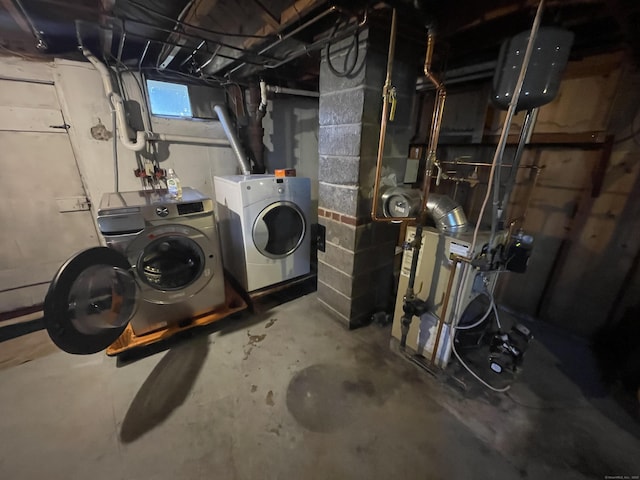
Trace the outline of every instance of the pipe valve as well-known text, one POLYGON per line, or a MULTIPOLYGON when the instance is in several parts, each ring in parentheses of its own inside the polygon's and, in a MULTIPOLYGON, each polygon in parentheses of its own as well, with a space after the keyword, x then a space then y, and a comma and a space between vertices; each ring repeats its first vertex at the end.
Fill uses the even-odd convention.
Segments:
POLYGON ((388 100, 391 106, 390 110, 389 119, 390 121, 394 121, 397 103, 397 95, 396 88, 392 86, 389 92, 389 98, 388 100))

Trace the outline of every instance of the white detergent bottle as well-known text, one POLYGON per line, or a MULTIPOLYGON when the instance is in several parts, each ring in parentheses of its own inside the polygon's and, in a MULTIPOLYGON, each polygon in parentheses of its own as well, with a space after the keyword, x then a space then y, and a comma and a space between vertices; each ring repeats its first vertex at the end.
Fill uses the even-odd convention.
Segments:
POLYGON ((173 199, 181 200, 182 196, 182 190, 181 183, 178 177, 173 169, 169 168, 167 172, 166 183, 169 195, 173 199))

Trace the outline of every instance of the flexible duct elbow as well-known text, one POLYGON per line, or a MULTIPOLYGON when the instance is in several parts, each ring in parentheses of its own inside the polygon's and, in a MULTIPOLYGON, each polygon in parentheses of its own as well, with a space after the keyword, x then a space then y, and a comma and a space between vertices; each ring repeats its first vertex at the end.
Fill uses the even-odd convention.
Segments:
POLYGON ((426 207, 436 226, 439 230, 445 233, 465 232, 468 226, 468 221, 464 212, 462 206, 446 195, 436 194, 429 195, 426 207))
MULTIPOLYGON (((451 233, 464 232, 467 228, 468 222, 462 206, 446 195, 431 193, 426 204, 426 212, 433 220, 436 227, 443 233, 451 233)), ((398 186, 385 188, 381 197, 383 215, 388 218, 406 218, 412 216, 419 216, 422 200, 421 190, 398 186)))

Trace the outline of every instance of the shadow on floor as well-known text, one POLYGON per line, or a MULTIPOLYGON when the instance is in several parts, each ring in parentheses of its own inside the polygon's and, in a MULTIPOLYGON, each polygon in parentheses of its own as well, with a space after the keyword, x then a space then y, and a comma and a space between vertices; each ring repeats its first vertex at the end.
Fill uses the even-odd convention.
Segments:
POLYGON ((252 314, 246 311, 241 311, 223 319, 208 325, 200 326, 179 332, 168 338, 143 347, 136 347, 130 350, 117 355, 117 367, 120 368, 142 359, 168 350, 170 351, 180 345, 184 342, 188 342, 192 339, 201 337, 208 339, 211 334, 227 335, 236 331, 250 328, 251 326, 265 322, 270 316, 269 311, 258 314, 252 314))
POLYGON ((267 321, 270 317, 269 308, 307 293, 307 287, 279 295, 275 298, 267 298, 258 313, 240 312, 213 324, 185 331, 165 341, 119 355, 117 364, 119 368, 133 361, 169 349, 153 370, 134 398, 125 416, 120 433, 120 438, 123 443, 131 443, 166 420, 187 398, 205 362, 211 341, 209 335, 216 332, 222 335, 248 328, 253 325, 267 321))
POLYGON ((166 420, 187 398, 205 362, 209 349, 209 340, 207 336, 201 335, 187 342, 183 342, 169 350, 156 366, 143 384, 133 400, 126 414, 120 430, 120 438, 123 443, 131 443, 166 420))
POLYGON ((2 342, 16 338, 37 331, 45 329, 43 318, 33 320, 4 326, 0 326, 0 342, 2 342))
MULTIPOLYGON (((585 409, 592 407, 609 420, 635 437, 640 438, 640 424, 637 416, 632 415, 626 408, 618 408, 621 402, 615 397, 615 393, 602 382, 601 373, 588 340, 576 336, 555 325, 546 322, 521 319, 517 320, 528 327, 533 334, 534 338, 526 354, 522 370, 515 382, 515 386, 522 385, 527 387, 539 401, 534 405, 530 405, 527 398, 521 399, 516 392, 510 392, 506 395, 515 403, 533 413, 545 412, 552 417, 556 414, 585 409)), ((549 436, 554 425, 551 420, 549 436)), ((539 424, 544 427, 544 420, 539 424)))

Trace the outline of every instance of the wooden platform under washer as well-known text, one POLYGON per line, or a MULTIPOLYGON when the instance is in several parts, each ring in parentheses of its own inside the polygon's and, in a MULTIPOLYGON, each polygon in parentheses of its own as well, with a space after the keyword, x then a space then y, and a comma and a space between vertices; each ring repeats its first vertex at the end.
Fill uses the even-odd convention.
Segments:
POLYGON ((233 288, 229 282, 225 280, 225 304, 211 312, 194 318, 189 322, 181 322, 167 327, 141 336, 136 336, 129 324, 126 329, 118 339, 111 345, 106 350, 107 355, 114 356, 125 352, 135 348, 148 346, 157 342, 165 340, 176 334, 192 328, 204 326, 221 320, 237 312, 247 309, 248 305, 241 295, 233 288))

